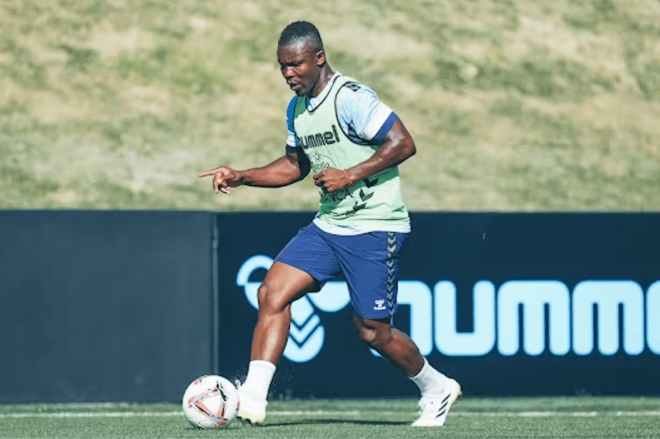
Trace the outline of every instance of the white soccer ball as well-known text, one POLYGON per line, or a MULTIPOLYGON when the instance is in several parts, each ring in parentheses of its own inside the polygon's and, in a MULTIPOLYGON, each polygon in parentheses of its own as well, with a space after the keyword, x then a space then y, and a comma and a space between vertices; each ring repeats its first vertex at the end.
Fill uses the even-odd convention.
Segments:
POLYGON ((193 426, 204 429, 213 429, 226 427, 229 423, 236 415, 238 411, 239 399, 237 390, 233 384, 223 377, 211 375, 206 375, 198 378, 189 385, 184 394, 182 402, 184 414, 186 418, 193 426))

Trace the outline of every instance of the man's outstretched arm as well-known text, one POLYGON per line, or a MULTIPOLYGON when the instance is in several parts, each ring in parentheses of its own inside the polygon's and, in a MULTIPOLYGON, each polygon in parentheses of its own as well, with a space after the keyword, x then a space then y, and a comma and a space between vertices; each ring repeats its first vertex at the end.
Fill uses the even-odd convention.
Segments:
POLYGON ((303 153, 301 158, 297 153, 287 153, 286 155, 263 167, 250 169, 241 171, 224 166, 200 173, 199 177, 213 176, 212 184, 215 191, 229 194, 230 188, 242 185, 258 187, 269 187, 273 188, 286 186, 302 179, 306 176, 309 171, 309 167, 303 153))

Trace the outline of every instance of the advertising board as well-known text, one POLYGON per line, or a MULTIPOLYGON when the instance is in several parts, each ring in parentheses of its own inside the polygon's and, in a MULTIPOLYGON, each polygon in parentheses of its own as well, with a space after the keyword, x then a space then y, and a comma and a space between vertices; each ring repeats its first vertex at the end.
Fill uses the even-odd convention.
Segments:
MULTIPOLYGON (((413 213, 413 234, 402 259, 399 289, 399 310, 394 325, 409 334, 432 364, 462 382, 467 393, 481 395, 660 394, 660 380, 653 378, 660 366, 660 236, 653 230, 660 221, 660 214, 595 214, 413 213)), ((352 311, 345 282, 340 279, 328 282, 320 293, 310 294, 293 304, 290 335, 273 389, 274 394, 325 397, 415 396, 415 387, 376 353, 369 350, 359 339, 351 321, 352 311)), ((222 238, 221 253, 233 258, 220 258, 218 274, 226 325, 236 334, 219 364, 223 373, 239 374, 246 368, 252 331, 257 315, 257 288, 278 252, 313 216, 307 213, 242 214, 218 215, 219 230, 233 230, 222 238)))

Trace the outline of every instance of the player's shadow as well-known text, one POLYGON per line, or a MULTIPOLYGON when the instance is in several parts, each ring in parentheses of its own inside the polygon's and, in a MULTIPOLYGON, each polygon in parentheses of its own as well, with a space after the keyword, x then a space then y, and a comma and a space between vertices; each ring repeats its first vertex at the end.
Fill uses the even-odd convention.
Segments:
POLYGON ((264 425, 260 425, 259 428, 277 427, 301 425, 328 424, 345 424, 368 425, 409 425, 411 422, 399 421, 387 421, 365 420, 353 420, 331 419, 304 419, 299 421, 278 423, 269 423, 264 425))

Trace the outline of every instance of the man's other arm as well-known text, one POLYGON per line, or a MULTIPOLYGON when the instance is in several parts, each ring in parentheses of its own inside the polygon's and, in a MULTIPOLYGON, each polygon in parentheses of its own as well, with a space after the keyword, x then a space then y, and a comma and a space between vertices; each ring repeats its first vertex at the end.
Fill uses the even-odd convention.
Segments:
POLYGON ((328 192, 333 192, 384 170, 398 165, 412 156, 416 153, 416 147, 411 136, 401 121, 397 120, 383 139, 378 149, 373 156, 361 163, 344 171, 330 168, 322 171, 314 176, 315 184, 328 192))

